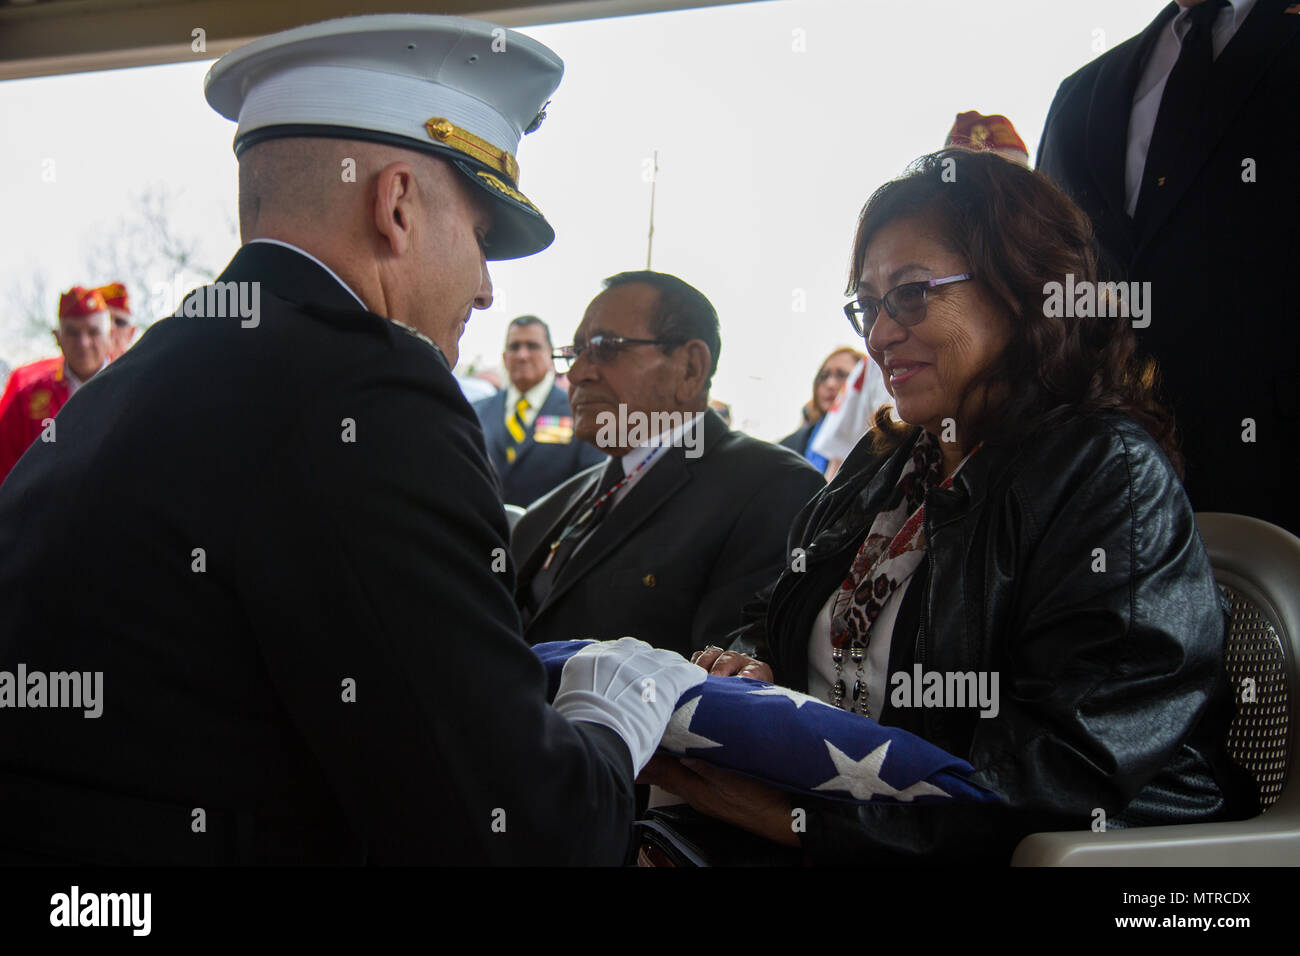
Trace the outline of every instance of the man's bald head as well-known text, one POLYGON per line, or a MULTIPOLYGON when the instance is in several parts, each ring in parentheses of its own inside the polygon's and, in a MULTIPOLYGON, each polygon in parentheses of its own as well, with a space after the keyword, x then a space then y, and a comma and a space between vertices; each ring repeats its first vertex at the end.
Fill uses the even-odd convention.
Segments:
POLYGON ((435 167, 442 164, 437 158, 413 151, 364 141, 323 138, 276 138, 252 146, 241 155, 239 163, 239 214, 241 235, 246 242, 264 229, 278 225, 331 222, 345 218, 365 200, 364 189, 359 188, 391 162, 408 162, 427 190, 434 190, 435 167))
POLYGON ((278 138, 251 146, 240 156, 240 228, 243 241, 269 237, 295 245, 324 262, 364 301, 368 309, 417 329, 438 343, 454 366, 459 340, 471 309, 491 306, 491 286, 484 254, 484 241, 492 225, 492 209, 484 193, 474 187, 448 162, 431 154, 370 142, 322 138, 278 138))

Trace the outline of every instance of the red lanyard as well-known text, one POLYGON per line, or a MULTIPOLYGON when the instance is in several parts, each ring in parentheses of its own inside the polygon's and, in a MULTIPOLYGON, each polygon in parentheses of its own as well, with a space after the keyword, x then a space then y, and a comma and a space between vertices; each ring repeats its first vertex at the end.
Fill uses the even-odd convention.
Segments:
POLYGON ((557 549, 580 528, 584 526, 604 503, 614 495, 651 462, 664 445, 658 445, 635 469, 610 488, 602 495, 572 523, 565 530, 551 545, 547 558, 542 567, 543 571, 549 569, 557 549))

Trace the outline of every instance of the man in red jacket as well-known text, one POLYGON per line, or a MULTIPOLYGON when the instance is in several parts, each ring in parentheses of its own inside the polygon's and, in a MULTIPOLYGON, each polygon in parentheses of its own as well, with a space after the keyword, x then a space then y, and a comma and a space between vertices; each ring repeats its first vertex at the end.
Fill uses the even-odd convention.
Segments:
POLYGON ((0 483, 4 480, 27 448, 43 434, 55 439, 53 418, 80 385, 108 364, 112 348, 110 311, 101 292, 77 286, 62 295, 59 307, 59 325, 54 334, 62 353, 59 357, 46 359, 15 369, 0 400, 0 483))

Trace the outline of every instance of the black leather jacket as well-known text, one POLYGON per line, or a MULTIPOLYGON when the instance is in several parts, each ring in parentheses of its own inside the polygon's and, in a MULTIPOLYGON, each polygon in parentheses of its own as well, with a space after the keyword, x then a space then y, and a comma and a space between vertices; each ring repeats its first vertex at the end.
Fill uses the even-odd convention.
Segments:
MULTIPOLYGON (((996 671, 999 675, 999 713, 982 719, 977 708, 894 708, 887 692, 879 722, 905 728, 971 762, 976 780, 1005 798, 1000 808, 969 805, 855 805, 805 799, 804 851, 814 863, 865 864, 1007 862, 1021 836, 1041 830, 1089 828, 1103 810, 1108 827, 1240 818, 1256 810, 1254 782, 1226 756, 1224 745, 1234 706, 1224 671, 1225 613, 1187 496, 1166 458, 1148 434, 1126 415, 1102 413, 1074 417, 1016 448, 984 446, 958 474, 952 490, 931 490, 926 498, 927 557, 904 596, 891 643, 889 672, 936 671, 996 671)), ((861 442, 835 479, 796 518, 788 544, 805 552, 747 611, 752 622, 733 634, 732 647, 771 663, 777 683, 806 691, 809 634, 817 614, 845 575, 872 519, 895 484, 916 436, 890 456, 873 456, 861 442)))

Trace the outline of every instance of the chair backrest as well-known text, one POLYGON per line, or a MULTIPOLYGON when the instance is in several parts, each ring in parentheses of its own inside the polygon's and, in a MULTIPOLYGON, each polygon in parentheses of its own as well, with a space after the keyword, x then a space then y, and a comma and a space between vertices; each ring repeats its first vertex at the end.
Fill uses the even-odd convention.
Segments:
MULTIPOLYGON (((1300 626, 1300 538, 1264 521, 1235 514, 1198 513, 1196 519, 1219 584, 1231 606, 1232 616, 1225 651, 1227 670, 1237 701, 1237 713, 1229 729, 1228 751, 1235 760, 1254 775, 1259 787, 1262 811, 1283 798, 1289 770, 1300 766, 1300 626)), ((1294 788, 1285 798, 1288 805, 1300 803, 1300 788, 1294 788)))

